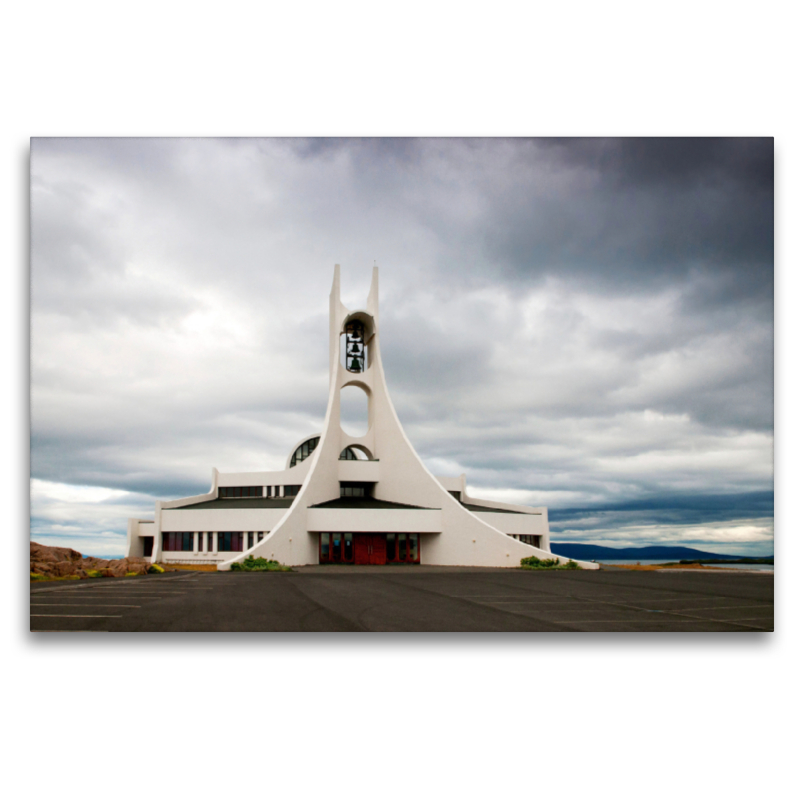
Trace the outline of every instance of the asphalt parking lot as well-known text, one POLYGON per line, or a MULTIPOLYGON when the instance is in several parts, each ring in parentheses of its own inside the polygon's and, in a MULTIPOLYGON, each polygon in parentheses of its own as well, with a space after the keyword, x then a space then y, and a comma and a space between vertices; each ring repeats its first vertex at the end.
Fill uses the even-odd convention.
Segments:
POLYGON ((667 631, 695 632, 772 631, 774 627, 773 575, 729 572, 531 571, 475 568, 322 566, 300 568, 292 573, 226 573, 184 572, 122 579, 32 583, 30 591, 30 630, 45 632, 111 631, 167 632, 230 631, 249 632, 358 631, 451 632, 579 631, 648 632, 667 631))

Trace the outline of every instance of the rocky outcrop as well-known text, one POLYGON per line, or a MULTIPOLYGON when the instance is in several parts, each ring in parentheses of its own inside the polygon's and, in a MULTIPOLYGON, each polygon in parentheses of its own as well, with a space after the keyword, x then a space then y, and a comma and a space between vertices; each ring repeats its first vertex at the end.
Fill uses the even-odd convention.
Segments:
POLYGON ((103 577, 122 577, 129 574, 142 575, 147 573, 150 562, 142 558, 130 558, 109 560, 92 557, 84 557, 78 552, 69 548, 46 546, 31 541, 30 546, 30 572, 49 577, 67 577, 74 576, 80 578, 91 577, 98 574, 103 577))

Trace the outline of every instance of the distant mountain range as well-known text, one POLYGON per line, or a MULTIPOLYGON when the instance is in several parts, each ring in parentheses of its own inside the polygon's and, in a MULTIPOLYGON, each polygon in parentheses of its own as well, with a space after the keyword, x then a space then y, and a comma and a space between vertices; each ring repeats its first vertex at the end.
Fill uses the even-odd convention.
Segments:
POLYGON ((714 553, 681 546, 656 546, 617 548, 578 543, 558 542, 551 542, 551 549, 554 554, 565 557, 580 560, 605 560, 609 559, 632 560, 703 560, 707 559, 736 561, 745 560, 760 560, 769 559, 774 556, 754 557, 714 553))

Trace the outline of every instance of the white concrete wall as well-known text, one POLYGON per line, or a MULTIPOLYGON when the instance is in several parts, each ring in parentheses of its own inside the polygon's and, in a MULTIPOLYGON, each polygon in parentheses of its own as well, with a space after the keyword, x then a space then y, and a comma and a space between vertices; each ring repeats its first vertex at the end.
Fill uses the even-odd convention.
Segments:
POLYGON ((343 481, 368 482, 376 482, 380 480, 380 463, 376 461, 356 461, 340 460, 338 463, 338 480, 343 481))
POLYGON ((317 532, 407 532, 434 533, 442 531, 442 516, 440 510, 368 509, 318 509, 312 508, 307 511, 307 530, 317 532))
POLYGON ((209 509, 162 510, 161 530, 165 532, 192 531, 262 531, 273 530, 287 510, 286 508, 264 509, 215 508, 209 509))

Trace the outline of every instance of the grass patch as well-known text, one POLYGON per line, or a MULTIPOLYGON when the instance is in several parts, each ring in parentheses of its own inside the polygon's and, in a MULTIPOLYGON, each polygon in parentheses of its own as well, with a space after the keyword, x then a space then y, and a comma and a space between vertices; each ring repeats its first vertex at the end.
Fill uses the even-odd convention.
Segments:
POLYGON ((54 581, 75 580, 79 580, 80 576, 76 575, 60 576, 48 576, 31 572, 30 577, 30 581, 54 581))
POLYGON ((276 561, 269 561, 263 558, 256 558, 251 555, 246 558, 243 562, 236 562, 231 565, 231 571, 247 571, 264 572, 268 571, 287 572, 292 571, 290 567, 283 565, 276 561))
POLYGON ((574 570, 581 569, 575 561, 570 560, 565 564, 561 564, 557 558, 547 559, 540 559, 534 556, 523 558, 520 562, 520 567, 524 569, 535 570, 574 570))

